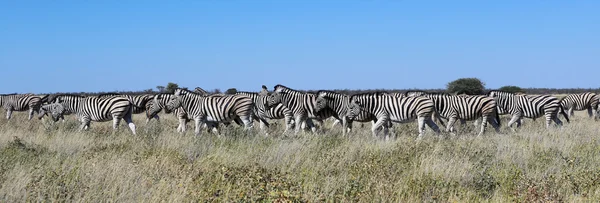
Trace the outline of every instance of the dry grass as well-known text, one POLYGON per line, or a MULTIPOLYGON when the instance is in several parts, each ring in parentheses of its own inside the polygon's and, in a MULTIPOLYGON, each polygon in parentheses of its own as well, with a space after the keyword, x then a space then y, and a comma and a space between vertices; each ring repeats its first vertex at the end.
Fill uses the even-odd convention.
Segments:
MULTIPOLYGON (((243 133, 239 128, 226 129, 222 137, 207 134, 196 138, 191 131, 183 135, 175 133, 176 121, 169 115, 165 115, 162 125, 152 123, 147 126, 137 114, 138 136, 131 135, 124 126, 113 134, 110 123, 93 123, 91 131, 77 132, 77 123, 70 118, 68 122, 51 125, 38 120, 28 121, 19 112, 12 121, 0 120, 0 198, 5 202, 40 201, 80 201, 87 202, 100 200, 125 202, 192 201, 318 201, 327 200, 373 202, 414 202, 418 201, 465 202, 550 201, 600 201, 600 147, 599 142, 600 122, 593 122, 578 111, 578 117, 561 129, 544 129, 543 119, 525 121, 523 128, 514 133, 505 127, 500 135, 491 130, 482 137, 476 137, 471 125, 466 126, 468 133, 456 135, 445 135, 442 139, 430 134, 420 141, 415 140, 416 124, 400 124, 395 126, 396 140, 384 141, 372 137, 369 131, 370 123, 361 128, 358 123, 354 134, 348 138, 341 137, 339 127, 332 129, 327 125, 322 135, 306 134, 298 137, 270 136, 243 133)), ((279 128, 273 135, 282 134, 279 128)))

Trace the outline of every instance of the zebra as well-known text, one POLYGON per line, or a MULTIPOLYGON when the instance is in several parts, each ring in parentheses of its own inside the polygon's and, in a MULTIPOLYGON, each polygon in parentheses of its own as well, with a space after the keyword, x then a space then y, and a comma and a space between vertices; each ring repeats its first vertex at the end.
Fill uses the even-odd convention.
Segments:
POLYGON ((307 127, 310 127, 313 133, 316 133, 316 128, 312 120, 314 120, 322 124, 323 120, 333 116, 339 122, 341 122, 339 116, 336 112, 329 108, 324 109, 317 112, 315 111, 316 95, 312 93, 306 93, 295 90, 279 84, 274 87, 274 91, 269 96, 266 104, 267 108, 272 108, 281 103, 287 108, 291 110, 294 116, 295 125, 295 134, 297 134, 305 123, 307 127))
POLYGON ((456 121, 460 120, 462 124, 466 121, 482 119, 481 125, 481 129, 478 136, 482 135, 485 131, 486 126, 488 122, 495 128, 496 132, 499 132, 500 120, 499 115, 497 112, 497 105, 495 100, 491 97, 476 95, 469 95, 455 96, 444 93, 426 93, 420 95, 431 99, 435 105, 437 112, 436 116, 440 116, 443 118, 448 119, 448 123, 446 126, 446 132, 454 132, 453 126, 456 121))
POLYGON ((385 138, 389 139, 388 128, 384 123, 391 121, 402 123, 409 122, 414 119, 418 119, 418 129, 419 133, 418 138, 420 139, 424 133, 425 125, 426 124, 439 135, 440 129, 433 121, 431 117, 435 110, 433 101, 425 97, 396 97, 384 92, 374 92, 372 93, 365 93, 353 95, 350 98, 350 102, 346 116, 350 119, 355 119, 363 112, 375 115, 377 121, 371 128, 373 136, 377 136, 379 127, 383 127, 385 138))
MULTIPOLYGON (((252 108, 254 107, 254 103, 251 98, 239 95, 215 96, 207 96, 184 89, 178 88, 175 91, 174 95, 165 107, 165 110, 170 110, 182 107, 195 122, 195 135, 200 135, 200 129, 205 123, 210 121, 218 123, 227 122, 234 120, 241 120, 246 130, 251 129, 253 122, 252 118, 253 114, 252 108)), ((218 134, 218 128, 214 128, 216 129, 218 134)))
POLYGON ((57 95, 49 102, 53 102, 62 106, 62 108, 50 108, 51 112, 49 112, 55 121, 59 120, 55 115, 61 115, 66 111, 68 111, 76 114, 81 123, 80 130, 89 129, 90 123, 92 121, 98 122, 113 121, 113 129, 117 129, 121 119, 125 120, 133 134, 135 135, 136 133, 135 125, 132 120, 132 112, 133 104, 126 98, 120 96, 92 97, 87 97, 79 95, 71 95, 66 94, 62 95, 57 95))
POLYGON ((587 93, 574 94, 570 94, 560 99, 560 103, 563 108, 567 110, 567 115, 574 116, 574 111, 581 111, 587 109, 589 117, 593 117, 597 121, 598 113, 597 115, 599 100, 600 97, 596 94, 591 92, 585 92, 587 93))
POLYGON ((266 86, 263 85, 261 93, 250 92, 238 91, 231 95, 240 95, 250 97, 253 101, 255 105, 255 108, 253 108, 254 120, 259 121, 261 131, 266 127, 268 128, 269 126, 267 119, 284 119, 286 126, 286 130, 283 132, 286 132, 294 127, 293 118, 293 113, 281 103, 272 108, 267 109, 265 104, 267 103, 268 95, 264 91, 266 90, 266 86))
POLYGON ((315 105, 314 110, 317 113, 321 111, 329 108, 336 112, 336 114, 340 116, 342 121, 343 131, 343 135, 352 131, 352 121, 366 122, 370 122, 374 125, 377 120, 375 115, 364 112, 360 112, 358 116, 354 118, 354 120, 349 119, 346 115, 347 115, 348 108, 350 101, 350 97, 349 95, 337 93, 332 91, 325 90, 321 90, 316 93, 317 96, 315 105))
POLYGON ((185 132, 187 123, 191 120, 188 115, 183 108, 177 108, 171 111, 165 108, 167 104, 174 96, 173 94, 167 94, 163 93, 159 94, 153 96, 153 100, 149 101, 146 105, 146 123, 149 123, 152 118, 158 118, 158 114, 163 108, 167 114, 172 112, 174 116, 178 119, 179 124, 177 128, 177 132, 185 132))
MULTIPOLYGON (((0 95, 0 104, 6 111, 6 119, 11 120, 13 111, 25 111, 29 110, 28 120, 32 120, 34 113, 39 113, 43 98, 36 96, 32 94, 28 93, 29 94, 4 94, 0 95)), ((46 95, 44 99, 48 96, 46 95)))
POLYGON ((545 115, 546 121, 546 128, 550 128, 550 124, 553 120, 557 125, 562 126, 562 122, 557 115, 559 112, 565 116, 566 121, 570 122, 564 110, 556 97, 548 95, 540 95, 536 96, 528 95, 518 95, 508 92, 497 90, 492 90, 487 93, 487 96, 494 97, 499 108, 498 112, 504 111, 512 115, 512 117, 508 124, 510 128, 513 123, 517 122, 517 127, 521 126, 522 117, 535 119, 545 115))
MULTIPOLYGON (((154 96, 155 95, 147 94, 133 95, 114 93, 106 93, 96 96, 99 98, 107 97, 118 96, 126 98, 133 104, 133 108, 132 113, 135 114, 139 114, 147 112, 148 102, 152 101, 154 96)), ((154 118, 158 120, 160 119, 158 115, 156 113, 152 118, 154 118)), ((146 120, 148 122, 151 118, 146 120)))

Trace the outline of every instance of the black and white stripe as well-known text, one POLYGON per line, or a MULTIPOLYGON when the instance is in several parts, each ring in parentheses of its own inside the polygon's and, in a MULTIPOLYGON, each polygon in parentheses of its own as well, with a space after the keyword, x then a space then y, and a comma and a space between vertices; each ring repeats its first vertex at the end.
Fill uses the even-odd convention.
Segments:
POLYGON ((195 134, 200 135, 200 128, 207 122, 228 123, 232 121, 241 120, 246 130, 252 128, 252 120, 254 103, 251 98, 239 95, 213 96, 206 96, 184 89, 176 89, 173 98, 169 101, 165 107, 165 110, 172 110, 181 107, 187 112, 189 117, 195 120, 195 134))
POLYGON ((5 109, 6 113, 6 118, 11 119, 13 111, 25 111, 29 110, 29 114, 28 118, 30 121, 33 117, 34 113, 38 113, 40 109, 42 102, 41 103, 42 98, 39 97, 32 94, 4 94, 0 96, 0 105, 5 109))
POLYGON ((559 103, 559 101, 556 97, 548 95, 540 95, 536 96, 528 95, 516 95, 512 93, 496 90, 492 90, 487 95, 495 98, 499 111, 503 110, 512 115, 512 117, 508 124, 510 128, 514 122, 517 122, 517 127, 520 127, 521 121, 523 117, 535 119, 545 115, 547 128, 549 127, 551 122, 554 121, 558 126, 562 125, 562 121, 556 116, 559 112, 564 115, 568 123, 569 120, 564 110, 559 103))
POLYGON ((252 99, 255 105, 255 108, 253 108, 254 120, 259 121, 260 125, 260 129, 263 130, 269 127, 268 119, 284 119, 286 126, 286 131, 287 131, 294 127, 293 115, 292 111, 291 111, 282 104, 279 104, 272 108, 267 108, 266 106, 268 99, 268 95, 252 92, 237 91, 234 95, 240 95, 248 97, 252 99))
POLYGON ((473 95, 455 96, 443 93, 427 93, 423 94, 420 94, 420 96, 426 97, 432 100, 438 113, 442 118, 448 119, 448 123, 446 126, 446 131, 450 132, 454 131, 453 126, 457 120, 461 120, 461 122, 475 120, 482 118, 481 127, 480 131, 478 135, 482 135, 485 131, 488 122, 494 127, 497 132, 499 132, 500 120, 497 110, 497 105, 494 98, 480 95, 473 95))
MULTIPOLYGON (((165 108, 167 104, 174 96, 173 94, 166 94, 158 94, 153 96, 153 100, 149 101, 146 105, 146 124, 153 118, 159 118, 158 113, 163 109, 165 109, 165 113, 171 113, 171 112, 165 108)), ((178 120, 179 124, 177 128, 177 132, 185 132, 187 123, 191 120, 188 116, 184 109, 180 107, 173 110, 172 109, 172 113, 178 120)))
POLYGON ((386 138, 388 137, 388 128, 384 123, 391 121, 402 123, 405 123, 417 119, 418 123, 419 138, 423 135, 426 124, 437 133, 440 133, 439 127, 435 124, 431 118, 435 111, 434 105, 433 101, 425 97, 396 97, 386 93, 377 92, 373 93, 358 94, 351 96, 348 111, 346 115, 348 118, 353 119, 360 115, 363 111, 375 115, 377 121, 372 128, 373 135, 376 136, 380 127, 383 127, 386 138))
POLYGON ((283 104, 287 108, 292 111, 295 121, 295 133, 298 133, 304 124, 312 129, 313 133, 317 130, 312 120, 319 122, 322 126, 323 120, 333 116, 339 121, 340 119, 336 112, 329 108, 324 109, 317 112, 315 111, 315 107, 317 95, 310 93, 301 92, 281 85, 276 85, 273 92, 269 95, 267 103, 267 108, 272 108, 279 104, 283 104))
MULTIPOLYGON (((62 105, 63 109, 62 109, 63 114, 66 111, 75 113, 81 122, 80 130, 84 129, 88 129, 91 121, 102 122, 113 120, 113 129, 117 129, 121 119, 125 120, 133 134, 136 134, 135 126, 132 120, 132 110, 133 104, 126 98, 119 96, 109 96, 100 98, 98 97, 85 97, 77 95, 56 95, 51 102, 55 102, 62 105)), ((53 108, 54 112, 50 112, 54 120, 59 120, 55 116, 62 113, 56 112, 57 110, 53 108)))
POLYGON ((567 115, 574 116, 574 111, 578 111, 587 110, 589 116, 594 118, 596 121, 598 116, 597 114, 599 101, 599 97, 597 94, 590 92, 585 93, 575 94, 570 94, 564 97, 560 101, 560 103, 565 110, 567 111, 567 115))
POLYGON ((126 98, 133 104, 133 108, 132 113, 135 114, 145 113, 146 111, 147 103, 151 101, 153 101, 152 100, 154 96, 149 94, 131 95, 127 94, 111 93, 107 93, 105 94, 101 94, 96 97, 102 98, 107 97, 109 97, 118 96, 126 98))
POLYGON ((315 112, 319 112, 326 109, 331 109, 342 119, 343 133, 344 135, 352 130, 352 121, 365 122, 370 122, 374 125, 377 120, 374 114, 371 114, 365 111, 360 112, 354 119, 350 119, 346 116, 348 111, 348 107, 350 102, 350 96, 345 94, 341 94, 332 91, 322 90, 316 93, 317 97, 315 107, 315 112))

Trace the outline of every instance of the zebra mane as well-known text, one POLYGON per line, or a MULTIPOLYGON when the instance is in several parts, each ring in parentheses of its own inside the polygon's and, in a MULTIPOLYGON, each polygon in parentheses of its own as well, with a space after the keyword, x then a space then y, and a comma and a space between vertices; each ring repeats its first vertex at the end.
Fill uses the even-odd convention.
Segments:
POLYGON ((241 93, 242 94, 246 94, 259 95, 259 93, 255 92, 241 91, 236 91, 238 92, 234 93, 234 95, 237 94, 241 93))
POLYGON ((196 87, 194 90, 194 92, 202 94, 206 96, 210 95, 209 92, 199 87, 196 87))
POLYGON ((99 98, 107 96, 113 96, 122 95, 122 94, 114 92, 110 92, 108 93, 104 93, 97 95, 97 98, 99 98))
POLYGON ((197 92, 188 90, 189 89, 178 88, 175 90, 179 90, 186 93, 186 94, 190 94, 200 96, 205 97, 207 96, 202 93, 197 92))
POLYGON ((351 99, 355 97, 366 96, 379 96, 388 95, 391 93, 384 91, 378 91, 374 92, 370 92, 354 94, 350 96, 350 100, 351 99))
POLYGON ((485 95, 489 96, 491 93, 496 92, 504 94, 508 94, 512 96, 515 95, 517 94, 515 94, 510 92, 499 90, 491 90, 485 95))
POLYGON ((11 93, 7 94, 0 94, 0 96, 5 96, 18 95, 18 93, 11 93))
POLYGON ((81 98, 85 98, 86 96, 75 94, 56 94, 58 95, 53 95, 50 97, 48 97, 48 102, 51 103, 55 102, 58 97, 70 97, 81 98))
POLYGON ((320 90, 315 93, 318 96, 324 93, 326 94, 333 95, 337 95, 346 96, 346 94, 339 93, 334 91, 328 90, 320 90))
MULTIPOLYGON (((310 93, 303 91, 293 89, 280 84, 274 86, 274 90, 278 89, 279 88, 283 88, 285 90, 295 92, 308 94, 312 94, 310 93)), ((311 93, 313 94, 315 93, 311 93)))

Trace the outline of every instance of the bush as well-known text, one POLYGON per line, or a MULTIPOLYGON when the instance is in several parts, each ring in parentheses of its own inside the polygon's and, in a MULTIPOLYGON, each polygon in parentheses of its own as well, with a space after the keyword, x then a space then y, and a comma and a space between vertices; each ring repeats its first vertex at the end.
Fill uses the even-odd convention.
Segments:
POLYGON ((235 88, 229 88, 231 89, 227 89, 225 93, 226 94, 233 94, 237 93, 237 89, 235 88))
POLYGON ((477 78, 461 78, 456 80, 455 80, 447 84, 447 92, 453 94, 462 94, 475 95, 484 94, 485 84, 477 78))
POLYGON ((499 90, 507 92, 515 93, 524 92, 523 89, 517 86, 504 86, 500 88, 499 89, 499 90))

